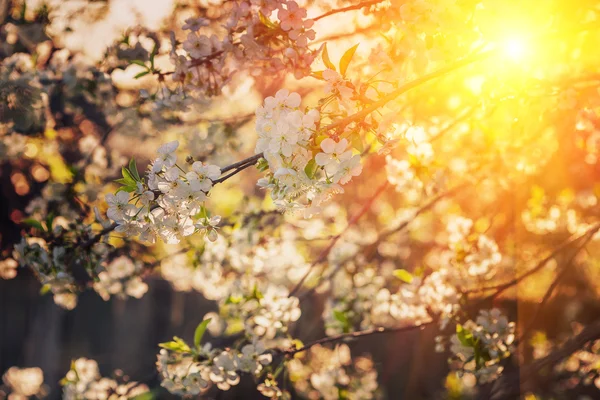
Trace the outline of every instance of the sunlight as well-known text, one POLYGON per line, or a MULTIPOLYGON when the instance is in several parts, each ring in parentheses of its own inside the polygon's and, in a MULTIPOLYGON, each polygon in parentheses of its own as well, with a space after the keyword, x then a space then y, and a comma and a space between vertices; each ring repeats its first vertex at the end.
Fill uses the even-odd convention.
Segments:
POLYGON ((501 48, 504 54, 509 58, 514 61, 522 61, 525 57, 529 49, 528 48, 526 40, 522 37, 513 36, 506 39, 501 43, 501 48))

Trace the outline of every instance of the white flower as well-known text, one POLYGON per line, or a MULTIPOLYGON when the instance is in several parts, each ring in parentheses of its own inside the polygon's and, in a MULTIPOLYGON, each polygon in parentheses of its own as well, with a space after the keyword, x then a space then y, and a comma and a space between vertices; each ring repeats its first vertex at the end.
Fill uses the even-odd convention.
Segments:
POLYGON ((186 50, 192 58, 197 59, 203 58, 212 54, 212 43, 210 38, 204 35, 198 35, 192 32, 188 34, 187 39, 184 41, 183 46, 184 50, 186 50))
POLYGON ((347 85, 347 81, 336 71, 329 68, 323 71, 323 78, 327 82, 324 89, 325 93, 335 93, 339 94, 343 101, 349 101, 354 93, 353 89, 347 85))
POLYGON ((303 19, 306 18, 307 14, 306 10, 304 8, 300 8, 295 1, 289 1, 285 4, 287 5, 287 9, 280 8, 278 11, 278 17, 281 22, 280 26, 282 30, 287 31, 294 30, 298 30, 302 29, 303 25, 303 19))
POLYGON ((169 168, 174 166, 176 162, 176 156, 174 153, 177 149, 179 145, 179 141, 173 141, 162 145, 157 149, 157 153, 159 153, 159 156, 154 162, 152 169, 153 172, 158 172, 165 168, 169 168))
POLYGON ((191 30, 189 31, 195 32, 199 31, 201 27, 207 26, 209 25, 209 21, 207 19, 203 18, 196 18, 190 17, 185 20, 185 24, 182 27, 183 30, 191 30))
POLYGON ((121 256, 114 259, 106 268, 109 275, 112 279, 122 279, 126 277, 131 275, 135 270, 135 266, 131 259, 125 256, 121 256))
POLYGON ((360 155, 356 155, 340 163, 337 171, 334 175, 332 179, 333 183, 338 183, 343 185, 349 182, 353 177, 358 176, 362 173, 362 165, 360 162, 360 155))
POLYGON ((332 164, 336 164, 340 162, 346 161, 352 157, 352 151, 350 150, 346 151, 348 146, 348 142, 345 138, 336 143, 332 138, 326 138, 321 142, 320 146, 322 151, 315 156, 315 160, 317 165, 326 167, 332 164))
POLYGON ((221 174, 221 171, 219 167, 215 165, 210 165, 197 161, 192 164, 193 171, 188 172, 186 175, 191 188, 194 191, 200 191, 207 192, 211 189, 213 185, 213 181, 217 180, 221 174))
POLYGON ((117 222, 123 221, 130 218, 135 214, 136 208, 133 204, 129 204, 129 193, 123 191, 119 191, 116 195, 112 194, 106 194, 106 201, 109 205, 109 209, 107 211, 107 216, 111 219, 117 222))
POLYGON ((216 215, 209 218, 202 218, 198 224, 196 224, 197 228, 212 242, 217 241, 218 234, 216 229, 221 220, 221 216, 216 215))
POLYGON ((11 258, 7 258, 7 259, 0 261, 0 278, 5 279, 12 279, 16 276, 18 264, 17 261, 11 258))

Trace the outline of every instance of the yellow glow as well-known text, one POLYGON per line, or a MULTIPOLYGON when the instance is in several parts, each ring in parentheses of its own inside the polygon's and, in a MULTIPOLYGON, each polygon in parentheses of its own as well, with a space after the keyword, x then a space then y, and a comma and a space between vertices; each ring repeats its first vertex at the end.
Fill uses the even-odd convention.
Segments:
POLYGON ((514 61, 521 61, 527 54, 529 50, 526 42, 523 37, 510 37, 503 41, 501 44, 502 51, 511 59, 514 61))

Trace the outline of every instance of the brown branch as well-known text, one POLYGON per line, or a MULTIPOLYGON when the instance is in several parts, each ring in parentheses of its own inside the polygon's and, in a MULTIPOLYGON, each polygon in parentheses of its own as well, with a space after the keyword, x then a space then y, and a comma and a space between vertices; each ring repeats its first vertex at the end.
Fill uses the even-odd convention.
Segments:
POLYGON ((335 14, 356 10, 363 8, 369 7, 376 4, 384 2, 386 0, 370 0, 361 2, 354 5, 336 9, 330 11, 311 19, 315 21, 315 22, 319 20, 335 14))
POLYGON ((569 259, 564 265, 552 283, 547 290, 538 306, 537 307, 533 315, 530 319, 528 324, 517 341, 518 344, 523 344, 525 340, 535 325, 543 307, 550 298, 558 285, 566 274, 566 273, 570 271, 570 268, 578 254, 583 250, 593 237, 595 233, 592 229, 588 234, 587 238, 573 251, 573 253, 569 259))
POLYGON ((432 319, 422 323, 416 323, 413 325, 404 326, 393 328, 387 328, 379 327, 366 330, 349 333, 340 334, 320 339, 305 345, 300 348, 288 349, 283 351, 283 353, 289 356, 305 351, 316 345, 345 341, 367 336, 388 333, 396 333, 422 329, 434 322, 434 320, 432 319))
POLYGON ((567 341, 557 350, 545 357, 537 360, 522 368, 503 375, 495 381, 491 389, 491 395, 488 399, 495 400, 512 399, 520 395, 523 388, 523 384, 543 372, 544 368, 553 366, 569 356, 589 342, 600 338, 600 319, 585 328, 582 332, 567 341))
POLYGON ((397 89, 371 105, 360 111, 347 117, 335 121, 319 130, 321 132, 326 132, 333 129, 342 128, 354 121, 362 119, 386 104, 412 89, 430 81, 441 77, 449 73, 478 61, 484 60, 492 55, 495 51, 489 50, 484 52, 476 53, 457 61, 449 65, 415 79, 401 86, 397 89))
POLYGON ((465 292, 465 294, 488 291, 491 290, 496 290, 495 292, 482 300, 482 302, 495 298, 507 289, 519 283, 526 278, 543 269, 546 264, 553 259, 564 250, 589 234, 593 236, 600 228, 600 223, 597 223, 589 229, 584 234, 574 237, 572 237, 565 241, 555 249, 553 250, 551 254, 539 261, 533 268, 508 282, 498 285, 476 289, 465 292))
POLYGON ((314 268, 317 265, 324 261, 331 251, 334 246, 344 233, 351 227, 369 210, 373 203, 384 191, 389 186, 389 182, 386 180, 377 190, 375 194, 364 204, 360 211, 351 218, 344 230, 335 236, 333 238, 329 244, 319 255, 310 266, 308 270, 292 290, 289 295, 290 296, 294 295, 299 290, 314 268))

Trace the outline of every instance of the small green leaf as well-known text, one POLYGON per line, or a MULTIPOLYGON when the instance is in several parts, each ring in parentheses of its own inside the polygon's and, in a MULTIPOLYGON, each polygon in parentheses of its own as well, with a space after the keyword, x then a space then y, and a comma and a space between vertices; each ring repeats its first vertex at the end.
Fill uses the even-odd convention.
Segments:
POLYGON ((44 232, 44 228, 42 224, 38 221, 32 218, 29 218, 22 220, 22 224, 23 223, 30 226, 40 230, 44 232))
POLYGON ((317 162, 313 159, 311 159, 307 164, 304 169, 305 172, 308 178, 313 179, 316 173, 318 166, 316 163, 317 162))
POLYGON ((134 158, 132 158, 129 163, 129 170, 132 174, 136 181, 140 181, 141 180, 140 177, 137 167, 136 162, 134 158))
POLYGON ((406 283, 411 283, 413 279, 413 275, 404 269, 398 269, 393 271, 393 275, 406 283))
POLYGON ((339 64, 340 68, 340 72, 344 77, 345 75, 348 67, 351 61, 358 46, 358 44, 355 45, 348 50, 347 50, 342 57, 339 64))
POLYGON ((211 318, 206 318, 208 319, 203 320, 197 327, 195 331, 194 338, 194 344, 197 349, 199 349, 202 338, 208 326, 211 321, 211 318))
POLYGON ((130 399, 133 400, 152 400, 159 397, 156 397, 157 393, 156 392, 155 394, 156 390, 152 391, 145 392, 136 396, 130 399))
POLYGON ((264 297, 261 291, 259 290, 257 285, 255 284, 253 288, 252 297, 253 298, 257 300, 260 300, 264 298, 264 297))
POLYGON ((144 71, 139 73, 134 76, 134 79, 139 79, 139 78, 144 76, 150 73, 148 72, 150 71, 144 71))
POLYGON ((191 350, 189 346, 181 338, 175 337, 174 336, 173 341, 163 343, 159 343, 159 347, 167 349, 172 351, 184 353, 188 353, 192 351, 191 350))
POLYGON ((257 169, 261 172, 263 172, 269 168, 269 165, 266 159, 262 158, 258 161, 257 165, 257 169))
POLYGON ((320 80, 324 80, 323 76, 323 72, 325 71, 313 71, 312 73, 311 71, 311 76, 315 78, 320 80))
POLYGON ((51 286, 50 284, 46 284, 42 286, 39 293, 41 294, 39 295, 44 295, 51 291, 51 286))
POLYGON ((121 186, 121 187, 117 189, 117 193, 120 191, 125 191, 123 192, 131 193, 137 190, 137 187, 135 186, 131 186, 127 185, 125 186, 121 186))
POLYGON ((46 228, 49 233, 52 229, 54 218, 54 212, 53 214, 52 212, 47 215, 45 223, 46 223, 46 228))
POLYGON ((335 310, 333 311, 334 317, 334 318, 340 322, 345 325, 347 325, 348 321, 348 320, 345 313, 341 311, 335 310))
POLYGON ((114 182, 127 186, 128 185, 128 181, 122 178, 115 180, 114 182))
POLYGON ((336 71, 335 65, 331 62, 327 49, 327 45, 325 44, 323 47, 323 51, 322 56, 324 64, 326 67, 335 71, 336 71))
POLYGON ((459 324, 457 324, 456 329, 456 333, 459 340, 464 346, 473 347, 473 343, 472 339, 473 337, 471 332, 467 330, 465 330, 463 326, 459 324))
POLYGON ((148 67, 146 66, 144 61, 140 60, 133 60, 132 59, 131 64, 135 64, 143 67, 147 69, 148 67))
POLYGON ((278 28, 277 27, 277 25, 275 24, 267 17, 260 11, 258 13, 260 22, 264 24, 266 26, 272 29, 278 28))
POLYGON ((123 167, 122 166, 122 171, 123 179, 128 182, 128 185, 131 186, 131 185, 136 186, 136 181, 132 174, 127 168, 123 167))
POLYGON ((352 147, 356 149, 358 151, 362 153, 364 150, 364 144, 362 138, 359 134, 354 134, 352 137, 352 147))

